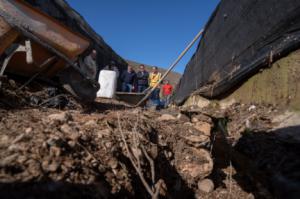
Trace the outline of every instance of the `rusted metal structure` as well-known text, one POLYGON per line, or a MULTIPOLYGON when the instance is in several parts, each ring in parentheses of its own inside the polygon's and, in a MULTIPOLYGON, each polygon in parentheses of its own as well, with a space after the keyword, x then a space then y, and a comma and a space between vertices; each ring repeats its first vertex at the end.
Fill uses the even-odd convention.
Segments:
POLYGON ((0 73, 1 77, 5 71, 15 74, 30 77, 39 75, 50 78, 58 76, 63 87, 74 95, 80 99, 87 101, 92 101, 96 98, 96 93, 99 88, 99 84, 95 81, 85 76, 83 72, 83 66, 81 66, 79 61, 90 46, 90 41, 86 38, 73 31, 53 18, 43 13, 39 10, 20 0, 0 0, 0 59, 1 57, 0 73))

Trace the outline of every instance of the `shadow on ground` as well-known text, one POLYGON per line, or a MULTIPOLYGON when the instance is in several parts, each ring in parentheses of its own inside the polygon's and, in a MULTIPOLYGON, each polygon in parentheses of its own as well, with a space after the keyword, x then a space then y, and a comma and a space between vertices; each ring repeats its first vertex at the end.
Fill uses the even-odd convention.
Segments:
MULTIPOLYGON (((300 140, 300 126, 294 126, 275 130, 271 132, 245 132, 234 147, 233 156, 233 160, 235 168, 240 173, 247 176, 250 181, 255 185, 261 187, 262 189, 254 194, 256 198, 260 198, 264 196, 263 192, 268 191, 274 198, 300 198, 300 140)), ((236 179, 245 191, 254 191, 249 188, 249 182, 245 183, 244 179, 236 178, 236 179)))
POLYGON ((66 198, 79 199, 83 198, 92 199, 102 199, 113 198, 109 191, 109 188, 103 183, 91 185, 69 184, 71 183, 61 182, 46 181, 44 182, 28 182, 24 183, 20 182, 8 183, 0 183, 0 197, 3 199, 49 199, 60 198, 64 199, 66 198))

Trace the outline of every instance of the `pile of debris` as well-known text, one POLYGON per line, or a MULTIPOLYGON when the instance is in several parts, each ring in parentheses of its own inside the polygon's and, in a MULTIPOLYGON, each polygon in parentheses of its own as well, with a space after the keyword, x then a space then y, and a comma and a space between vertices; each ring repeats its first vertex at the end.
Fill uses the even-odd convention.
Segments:
MULTIPOLYGON (((82 197, 95 198, 127 198, 155 198, 159 196, 166 198, 200 197, 217 198, 234 194, 245 197, 250 195, 243 191, 236 182, 228 177, 224 181, 228 186, 219 186, 212 177, 215 169, 215 161, 212 156, 213 150, 212 134, 214 127, 214 122, 211 117, 201 113, 187 115, 178 110, 167 110, 163 112, 149 111, 141 109, 129 109, 119 104, 111 104, 109 108, 104 111, 105 102, 96 102, 90 106, 94 107, 90 114, 84 114, 82 107, 70 96, 64 95, 74 106, 66 106, 61 109, 54 109, 50 106, 35 105, 29 102, 33 95, 43 101, 49 98, 49 89, 36 89, 39 84, 16 91, 21 83, 7 79, 1 87, 0 126, 0 193, 3 198, 50 198, 59 196, 65 198, 78 198, 82 197), (228 190, 229 183, 233 190, 228 190)), ((228 175, 235 170, 226 168, 225 171, 228 175)))
POLYGON ((67 107, 69 109, 78 109, 82 106, 77 103, 75 99, 68 94, 66 94, 64 90, 59 87, 49 87, 49 85, 41 82, 36 81, 32 84, 28 86, 24 86, 24 81, 19 81, 21 80, 15 81, 14 79, 2 78, 0 90, 0 108, 8 109, 29 108, 42 108, 42 107, 63 109, 67 107))
MULTIPOLYGON (((155 113, 143 113, 139 110, 118 112, 111 112, 106 115, 97 114, 83 115, 77 110, 67 111, 28 109, 30 110, 9 111, 1 110, 1 123, 0 127, 1 137, 0 150, 1 162, 1 180, 2 186, 33 183, 38 186, 37 182, 51 182, 48 189, 60 190, 64 182, 74 184, 91 185, 99 183, 108 184, 104 189, 109 194, 129 193, 133 195, 146 193, 140 191, 144 187, 146 191, 148 185, 152 191, 154 184, 159 182, 158 193, 164 195, 182 191, 186 181, 188 188, 193 188, 212 172, 213 164, 209 151, 205 149, 210 144, 209 133, 210 123, 201 124, 208 127, 202 132, 196 129, 191 125, 181 122, 171 116, 164 115, 160 116, 155 113), (141 180, 145 185, 140 184, 141 180)), ((7 196, 17 193, 7 192, 7 196)), ((93 192, 91 198, 96 198, 93 192)), ((101 195, 105 198, 109 195, 101 195)))
MULTIPOLYGON (((285 190, 292 190, 298 173, 289 172, 298 166, 297 157, 297 141, 286 134, 277 132, 283 129, 273 130, 277 123, 273 120, 281 111, 271 106, 259 105, 234 104, 224 109, 216 105, 201 109, 193 107, 184 110, 174 109, 163 110, 159 112, 139 108, 131 109, 118 102, 101 100, 90 105, 90 114, 83 113, 84 107, 76 102, 72 97, 55 88, 47 88, 40 81, 20 89, 24 82, 10 79, 3 79, 0 93, 1 97, 0 106, 0 193, 3 198, 21 198, 25 197, 40 198, 48 198, 60 196, 64 198, 111 198, 147 198, 151 197, 176 198, 190 197, 205 198, 221 198, 234 196, 252 198, 256 196, 271 197, 273 190, 282 185, 280 181, 288 182, 285 190), (60 99, 61 96, 66 100, 65 106, 52 106, 49 99, 60 99), (276 156, 272 155, 276 150, 276 156)), ((277 196, 284 193, 275 193, 277 196)))

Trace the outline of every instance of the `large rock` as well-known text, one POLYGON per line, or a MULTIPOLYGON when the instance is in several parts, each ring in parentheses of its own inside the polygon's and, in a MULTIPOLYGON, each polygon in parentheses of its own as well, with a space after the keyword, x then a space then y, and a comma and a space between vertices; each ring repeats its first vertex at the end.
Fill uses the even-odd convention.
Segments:
POLYGON ((208 193, 212 192, 214 189, 214 182, 213 184, 212 180, 208 179, 205 179, 198 182, 198 189, 203 192, 208 193))
POLYGON ((201 134, 199 135, 190 135, 185 137, 185 139, 189 142, 196 144, 200 144, 200 147, 202 143, 204 144, 209 142, 210 140, 211 139, 207 136, 205 135, 201 135, 201 134))
POLYGON ((203 133, 207 136, 210 136, 211 134, 212 125, 210 123, 204 122, 198 121, 200 122, 197 122, 194 126, 194 128, 203 133))
POLYGON ((66 112, 60 112, 62 113, 53 114, 49 115, 48 118, 51 122, 55 122, 64 123, 72 119, 72 116, 66 112))
POLYGON ((159 121, 166 121, 175 120, 177 119, 173 116, 169 114, 164 114, 158 118, 156 119, 159 121))
POLYGON ((180 153, 175 153, 175 161, 176 161, 175 165, 178 171, 185 181, 186 180, 189 184, 194 184, 198 181, 203 179, 209 175, 211 174, 213 167, 213 161, 209 152, 203 149, 189 148, 190 147, 183 149, 185 150, 180 153))

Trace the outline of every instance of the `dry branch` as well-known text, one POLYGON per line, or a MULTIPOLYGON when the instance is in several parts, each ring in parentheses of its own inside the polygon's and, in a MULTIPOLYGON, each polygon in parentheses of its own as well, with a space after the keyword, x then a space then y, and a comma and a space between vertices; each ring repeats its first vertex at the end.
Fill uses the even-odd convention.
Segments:
POLYGON ((147 182, 142 171, 139 156, 135 157, 137 163, 135 163, 134 158, 134 156, 130 150, 125 137, 124 133, 122 129, 120 118, 120 116, 118 113, 118 125, 121 136, 125 146, 126 151, 131 162, 139 177, 142 182, 143 185, 149 194, 151 195, 152 199, 157 199, 159 196, 160 190, 163 182, 164 181, 160 179, 156 184, 155 181, 155 167, 153 159, 150 157, 145 148, 139 141, 137 133, 137 126, 138 122, 134 127, 133 138, 133 142, 137 148, 139 147, 141 148, 143 153, 149 162, 151 169, 151 171, 152 185, 153 183, 152 190, 149 184, 147 182))
POLYGON ((133 156, 130 151, 124 135, 124 133, 121 126, 120 117, 118 113, 118 123, 119 129, 123 142, 124 142, 126 151, 130 160, 132 164, 139 176, 139 177, 141 180, 148 193, 152 196, 154 195, 154 194, 151 189, 147 182, 146 181, 140 168, 139 169, 137 165, 136 165, 134 161, 133 156))
POLYGON ((145 156, 149 162, 150 163, 151 171, 151 177, 153 185, 154 187, 155 185, 155 167, 153 159, 150 157, 145 148, 142 144, 141 146, 142 150, 145 156))

